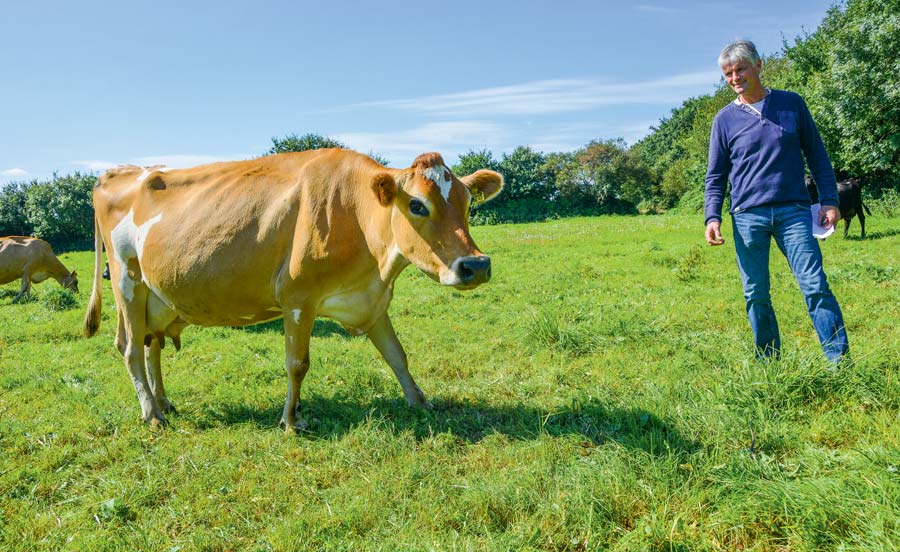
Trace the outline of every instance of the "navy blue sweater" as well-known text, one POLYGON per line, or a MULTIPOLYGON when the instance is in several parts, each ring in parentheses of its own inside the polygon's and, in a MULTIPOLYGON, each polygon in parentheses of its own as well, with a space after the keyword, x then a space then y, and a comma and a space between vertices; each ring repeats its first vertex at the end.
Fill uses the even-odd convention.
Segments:
POLYGON ((705 181, 705 224, 714 219, 720 221, 727 182, 731 181, 731 213, 759 206, 793 203, 810 204, 810 198, 804 182, 804 156, 817 186, 821 204, 838 206, 836 181, 832 166, 819 133, 803 99, 796 93, 772 89, 764 100, 761 117, 745 105, 727 104, 714 118, 710 139, 708 169, 705 181))

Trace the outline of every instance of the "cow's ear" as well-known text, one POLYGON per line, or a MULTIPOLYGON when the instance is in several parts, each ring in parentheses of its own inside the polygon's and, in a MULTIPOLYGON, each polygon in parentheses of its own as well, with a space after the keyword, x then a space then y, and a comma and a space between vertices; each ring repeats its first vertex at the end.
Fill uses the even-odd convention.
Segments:
POLYGON ((72 271, 70 276, 72 277, 76 277, 77 276, 77 272, 78 271, 74 270, 72 271))
POLYGON ((501 174, 492 170, 482 169, 470 175, 463 177, 460 179, 468 189, 473 198, 473 203, 477 204, 485 202, 496 196, 503 189, 503 178, 501 174))
POLYGON ((397 183, 391 175, 386 173, 378 173, 372 178, 371 185, 373 191, 380 204, 386 207, 392 204, 397 192, 397 183))

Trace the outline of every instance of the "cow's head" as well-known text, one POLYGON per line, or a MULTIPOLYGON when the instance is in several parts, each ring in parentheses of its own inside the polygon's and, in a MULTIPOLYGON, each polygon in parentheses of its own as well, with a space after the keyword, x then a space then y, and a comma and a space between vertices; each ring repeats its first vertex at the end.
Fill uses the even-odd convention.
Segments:
POLYGON ((481 170, 460 179, 448 169, 440 155, 434 152, 418 156, 410 168, 403 170, 392 176, 386 175, 375 177, 373 187, 382 205, 392 207, 391 222, 392 231, 399 253, 436 281, 461 289, 470 289, 488 281, 491 275, 490 258, 479 251, 469 232, 469 209, 471 205, 489 200, 499 193, 503 185, 502 175, 494 171, 481 170))
POLYGON ((77 273, 74 269, 69 275, 63 277, 62 282, 63 287, 72 291, 77 294, 79 293, 78 286, 77 273))

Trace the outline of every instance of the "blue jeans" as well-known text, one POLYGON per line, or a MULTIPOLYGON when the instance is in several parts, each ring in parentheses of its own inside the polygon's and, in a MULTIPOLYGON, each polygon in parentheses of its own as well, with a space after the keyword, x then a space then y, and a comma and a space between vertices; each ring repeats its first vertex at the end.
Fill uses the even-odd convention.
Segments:
POLYGON ((778 325, 770 296, 769 251, 772 237, 786 258, 804 296, 809 314, 825 354, 829 361, 836 364, 850 350, 841 311, 836 299, 829 288, 823 268, 821 251, 816 240, 811 234, 811 217, 809 207, 801 204, 784 205, 756 207, 733 213, 732 220, 737 261, 741 275, 748 316, 753 333, 758 356, 778 355, 781 347, 778 325))

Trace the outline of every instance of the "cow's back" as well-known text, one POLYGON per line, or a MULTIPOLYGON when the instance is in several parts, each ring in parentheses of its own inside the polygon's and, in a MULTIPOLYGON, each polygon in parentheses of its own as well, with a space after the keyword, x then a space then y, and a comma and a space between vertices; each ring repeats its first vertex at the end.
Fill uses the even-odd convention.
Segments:
MULTIPOLYGON (((330 158, 344 159, 350 152, 339 150, 317 150, 303 153, 271 156, 249 161, 219 163, 187 169, 158 171, 130 168, 103 176, 94 195, 102 233, 110 253, 120 263, 130 255, 137 258, 141 279, 186 321, 206 325, 228 325, 260 320, 267 311, 272 318, 281 314, 277 309, 280 284, 288 271, 295 280, 305 268, 314 271, 316 254, 324 254, 328 234, 326 226, 342 224, 355 231, 351 220, 338 220, 346 213, 326 206, 342 201, 352 203, 334 183, 341 180, 333 171, 350 169, 330 158), (314 260, 292 267, 292 259, 314 260)), ((356 236, 342 243, 361 242, 356 236)))
POLYGON ((10 236, 0 238, 0 284, 5 284, 21 278, 26 266, 48 264, 54 261, 58 262, 49 244, 43 240, 35 238, 22 236, 10 236))

